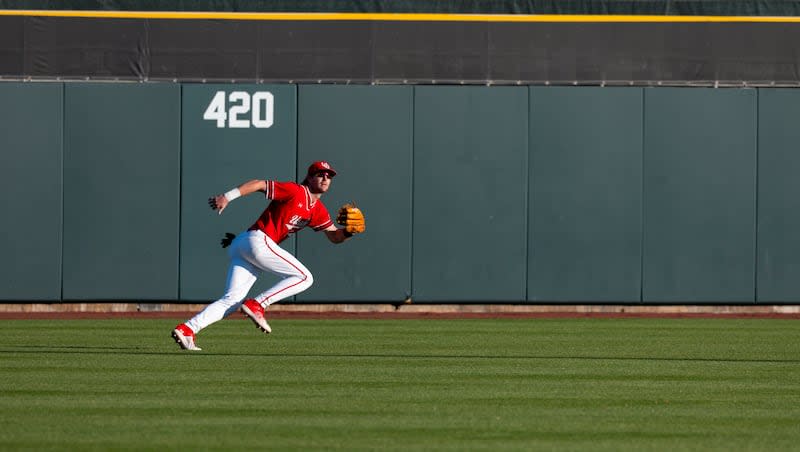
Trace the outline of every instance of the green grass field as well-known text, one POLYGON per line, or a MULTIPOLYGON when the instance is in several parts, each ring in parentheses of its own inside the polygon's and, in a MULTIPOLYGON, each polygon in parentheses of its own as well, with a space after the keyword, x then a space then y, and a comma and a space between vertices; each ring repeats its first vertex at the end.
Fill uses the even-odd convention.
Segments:
POLYGON ((219 322, 197 337, 203 352, 181 352, 168 335, 176 320, 0 320, 0 450, 36 449, 115 450, 269 449, 278 450, 712 450, 800 450, 800 320, 669 319, 286 320, 273 320, 274 334, 264 337, 247 321, 236 319, 219 322))

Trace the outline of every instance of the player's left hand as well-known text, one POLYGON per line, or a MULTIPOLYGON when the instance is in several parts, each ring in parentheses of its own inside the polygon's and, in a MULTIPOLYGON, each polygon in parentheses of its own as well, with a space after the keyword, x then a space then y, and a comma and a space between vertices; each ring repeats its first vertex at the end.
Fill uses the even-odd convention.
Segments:
POLYGON ((226 248, 231 245, 232 241, 235 239, 236 235, 232 233, 228 232, 226 232, 224 237, 221 240, 221 244, 222 248, 226 248))
POLYGON ((208 199, 208 203, 212 210, 217 210, 220 215, 227 206, 229 202, 223 195, 218 195, 208 199))
POLYGON ((339 209, 337 217, 337 224, 344 226, 345 231, 350 234, 357 234, 365 231, 365 219, 362 211, 353 203, 349 203, 344 205, 339 209))

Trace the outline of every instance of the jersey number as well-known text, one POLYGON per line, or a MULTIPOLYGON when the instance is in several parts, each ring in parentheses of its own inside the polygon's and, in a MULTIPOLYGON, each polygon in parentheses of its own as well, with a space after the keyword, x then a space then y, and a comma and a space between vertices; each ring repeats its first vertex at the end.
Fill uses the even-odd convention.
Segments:
POLYGON ((217 91, 208 106, 203 116, 204 120, 216 121, 216 128, 225 128, 227 120, 227 128, 249 128, 251 125, 256 128, 270 128, 274 122, 274 97, 271 92, 259 91, 252 94, 242 91, 234 91, 229 94, 226 101, 226 91, 217 91))

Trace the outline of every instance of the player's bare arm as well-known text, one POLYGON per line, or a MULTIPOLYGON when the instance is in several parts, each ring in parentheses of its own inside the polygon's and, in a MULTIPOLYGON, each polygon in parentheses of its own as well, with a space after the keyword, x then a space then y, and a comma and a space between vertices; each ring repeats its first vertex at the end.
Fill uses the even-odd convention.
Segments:
POLYGON ((264 180, 250 180, 235 188, 225 193, 209 198, 208 201, 209 205, 213 210, 217 210, 220 215, 230 202, 239 197, 248 195, 255 192, 266 192, 267 188, 267 182, 264 180))
POLYGON ((340 229, 335 225, 331 225, 324 230, 328 239, 334 243, 341 243, 350 238, 356 234, 364 233, 366 227, 365 223, 365 219, 362 211, 352 203, 344 204, 338 211, 336 221, 340 225, 345 227, 340 229))
POLYGON ((325 234, 329 241, 335 244, 341 243, 347 240, 353 236, 346 233, 345 229, 338 229, 335 225, 331 225, 326 229, 324 230, 325 234))

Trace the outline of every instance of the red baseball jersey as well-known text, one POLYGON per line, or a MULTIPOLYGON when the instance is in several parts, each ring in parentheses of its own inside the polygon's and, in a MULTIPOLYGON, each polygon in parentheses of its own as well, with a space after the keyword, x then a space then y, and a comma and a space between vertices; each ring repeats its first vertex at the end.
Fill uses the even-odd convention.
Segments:
POLYGON ((261 230, 275 242, 279 243, 286 239, 288 235, 308 226, 317 231, 324 230, 334 223, 322 201, 312 197, 308 187, 292 182, 267 181, 266 198, 272 200, 256 222, 248 230, 261 230))

